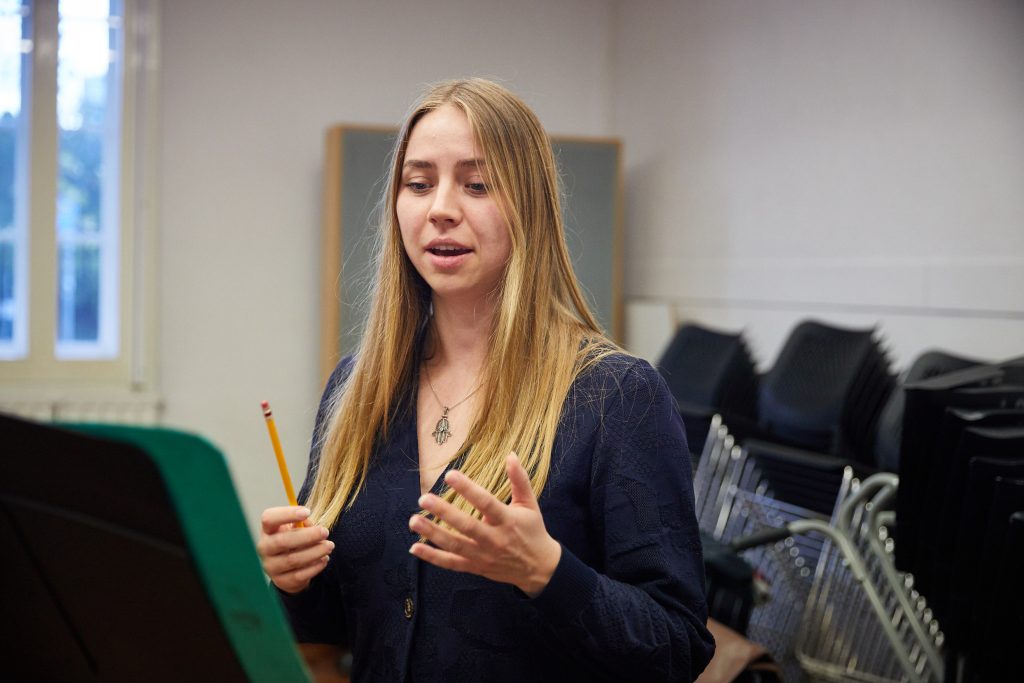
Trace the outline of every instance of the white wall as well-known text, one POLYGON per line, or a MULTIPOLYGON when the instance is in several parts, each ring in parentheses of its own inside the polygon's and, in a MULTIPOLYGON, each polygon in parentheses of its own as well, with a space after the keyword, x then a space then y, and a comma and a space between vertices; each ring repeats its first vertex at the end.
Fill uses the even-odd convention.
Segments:
POLYGON ((303 2, 176 0, 162 3, 160 242, 161 293, 160 382, 167 405, 166 423, 204 433, 224 450, 250 520, 255 525, 260 510, 284 499, 259 407, 261 398, 271 401, 296 485, 301 482, 320 387, 317 366, 320 205, 323 135, 327 126, 338 122, 397 124, 425 83, 449 77, 480 75, 498 78, 527 99, 552 133, 609 134, 609 2, 589 0, 486 2, 462 0, 432 3, 307 0, 303 2))
POLYGON ((747 332, 762 364, 770 364, 791 325, 808 315, 850 326, 879 326, 900 365, 931 345, 995 359, 1024 351, 1024 2, 989 0, 770 0, 646 0, 615 3, 613 50, 613 129, 624 138, 627 187, 627 335, 632 350, 655 359, 667 343, 674 323, 688 319, 747 332))
POLYGON ((746 327, 761 362, 767 365, 793 322, 807 314, 845 324, 880 325, 900 362, 929 345, 994 357, 1024 351, 1024 20, 1024 4, 1010 0, 767 0, 521 0, 516 3, 457 0, 428 3, 307 0, 302 2, 174 0, 162 3, 160 380, 169 424, 201 432, 224 449, 252 524, 262 508, 284 499, 257 403, 271 399, 295 480, 301 480, 320 385, 317 370, 319 243, 323 131, 336 122, 396 124, 425 82, 460 75, 497 76, 526 98, 552 133, 622 136, 626 155, 628 346, 655 359, 679 319, 689 317, 730 328, 746 327))

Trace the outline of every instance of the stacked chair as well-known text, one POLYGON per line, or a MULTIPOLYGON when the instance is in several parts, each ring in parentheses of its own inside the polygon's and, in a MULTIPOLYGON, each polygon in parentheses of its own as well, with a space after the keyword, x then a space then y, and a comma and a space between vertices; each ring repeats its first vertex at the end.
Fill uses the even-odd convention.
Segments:
MULTIPOLYGON (((990 645, 989 654, 994 655, 988 661, 1005 669, 1009 668, 1008 659, 1018 651, 1020 634, 1024 632, 1024 592, 1020 588, 1020 577, 1024 575, 1024 512, 1019 510, 1010 515, 1004 538, 1002 560, 995 583, 996 592, 1005 598, 994 605, 990 620, 983 631, 979 633, 980 639, 990 645)), ((982 661, 986 661, 984 655, 982 651, 982 661)))
POLYGON ((719 417, 715 416, 694 479, 698 520, 704 537, 708 570, 708 599, 712 616, 765 646, 782 668, 786 681, 817 680, 854 681, 934 681, 941 680, 943 635, 925 602, 893 564, 891 531, 897 482, 895 475, 880 473, 860 483, 848 464, 844 469, 832 510, 827 514, 779 500, 757 462, 736 441, 719 417), (745 572, 726 551, 740 553, 747 566, 745 572))
POLYGON ((872 465, 874 458, 874 433, 880 412, 895 383, 888 361, 872 330, 847 330, 813 321, 804 321, 792 330, 770 371, 762 378, 759 399, 759 424, 771 441, 872 465))
POLYGON ((813 529, 826 538, 813 583, 805 604, 795 649, 802 668, 815 680, 858 681, 940 681, 944 671, 942 652, 944 635, 930 610, 904 574, 897 571, 893 561, 893 544, 890 532, 894 519, 893 504, 898 491, 898 477, 889 473, 879 473, 852 487, 852 493, 841 500, 837 512, 827 525, 813 521, 792 524, 784 531, 796 532, 813 529))
MULTIPOLYGON (((894 565, 898 479, 889 473, 883 485, 861 495, 862 481, 876 473, 883 449, 889 448, 886 462, 899 465, 903 406, 889 362, 872 330, 847 330, 807 320, 793 328, 772 368, 759 380, 756 418, 738 421, 742 428, 733 430, 730 418, 714 418, 698 461, 694 483, 699 523, 710 551, 707 561, 711 615, 766 647, 782 666, 786 680, 804 680, 808 672, 823 680, 941 681, 944 664, 941 653, 945 638, 935 614, 909 576, 894 565), (741 549, 747 572, 728 555, 729 549, 741 549)), ((975 362, 936 354, 919 360, 903 381, 912 382, 975 362)))
POLYGON ((912 574, 916 589, 926 595, 948 638, 946 670, 957 674, 948 680, 967 681, 1009 680, 1020 678, 1011 659, 1016 653, 1010 638, 1020 638, 1020 613, 1008 609, 1024 599, 1019 573, 1008 581, 1006 560, 1021 552, 1019 531, 1014 526, 1013 517, 1024 508, 1024 358, 1004 363, 980 365, 907 385, 899 464, 900 490, 896 507, 897 566, 912 574))
MULTIPOLYGON (((916 359, 898 384, 872 330, 844 330, 808 320, 793 328, 772 368, 757 381, 757 411, 738 418, 716 415, 708 420, 707 438, 697 460, 694 483, 698 521, 707 546, 708 595, 712 616, 765 646, 782 666, 786 680, 986 682, 1021 679, 1015 655, 1024 626, 1024 368, 1024 358, 993 364, 931 350, 916 359)), ((695 388, 673 386, 683 411, 698 397, 704 406, 723 405, 721 397, 697 396, 695 388)), ((693 370, 673 373, 668 351, 662 367, 672 383, 701 375, 693 370)), ((742 343, 732 336, 733 350, 742 343)))
POLYGON ((983 362, 955 355, 939 350, 930 350, 921 354, 913 361, 900 380, 900 385, 890 396, 883 409, 878 421, 875 443, 875 463, 881 470, 894 473, 898 471, 903 416, 905 401, 903 386, 978 365, 983 362))
POLYGON ((875 438, 879 417, 895 386, 889 363, 872 330, 849 330, 805 320, 792 330, 772 367, 763 377, 760 384, 757 433, 743 443, 777 499, 826 517, 832 513, 848 468, 861 478, 875 472, 875 438))
POLYGON ((690 449, 696 454, 704 442, 708 432, 711 416, 716 413, 724 415, 730 424, 753 422, 756 413, 758 378, 754 362, 748 347, 742 335, 717 331, 694 324, 685 324, 679 328, 657 365, 675 397, 686 428, 690 449))

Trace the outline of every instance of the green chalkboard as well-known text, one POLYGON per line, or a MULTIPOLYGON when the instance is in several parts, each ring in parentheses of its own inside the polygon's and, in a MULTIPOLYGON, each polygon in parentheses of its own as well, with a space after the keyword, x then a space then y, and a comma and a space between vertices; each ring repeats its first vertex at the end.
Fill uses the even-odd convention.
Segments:
MULTIPOLYGON (((381 199, 386 181, 388 159, 397 133, 397 129, 339 125, 328 130, 325 160, 325 189, 322 252, 323 269, 322 288, 321 372, 325 378, 340 357, 354 351, 366 317, 381 199)), ((561 177, 567 242, 576 273, 599 321, 612 338, 621 342, 623 329, 622 282, 622 205, 621 144, 615 139, 552 137, 552 142, 561 177)))

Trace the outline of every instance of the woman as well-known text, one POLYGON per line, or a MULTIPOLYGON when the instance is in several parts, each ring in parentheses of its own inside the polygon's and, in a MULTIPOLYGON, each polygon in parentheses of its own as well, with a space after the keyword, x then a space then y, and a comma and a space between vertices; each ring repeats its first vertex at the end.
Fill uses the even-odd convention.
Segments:
POLYGON ((477 79, 444 83, 430 89, 402 127, 393 157, 381 234, 377 281, 367 328, 357 354, 341 362, 328 383, 318 416, 309 470, 300 498, 307 506, 265 510, 258 547, 267 573, 280 591, 299 641, 351 647, 355 681, 692 680, 709 661, 714 643, 705 627, 704 581, 684 433, 668 389, 648 364, 625 355, 603 336, 575 281, 563 236, 555 164, 547 137, 535 116, 516 96, 492 82, 477 79))

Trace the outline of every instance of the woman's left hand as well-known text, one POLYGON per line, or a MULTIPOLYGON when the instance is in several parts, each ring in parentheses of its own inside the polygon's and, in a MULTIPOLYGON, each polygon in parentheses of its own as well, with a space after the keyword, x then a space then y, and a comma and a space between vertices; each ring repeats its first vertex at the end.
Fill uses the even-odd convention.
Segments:
POLYGON ((536 597, 546 587, 561 557, 561 545, 548 534, 527 473, 513 452, 505 460, 511 487, 511 502, 507 505, 457 470, 448 471, 444 481, 483 514, 483 519, 477 519, 430 492, 420 498, 420 506, 452 527, 448 530, 418 514, 410 518, 410 529, 432 543, 417 542, 409 549, 413 555, 438 567, 476 574, 495 581, 512 584, 531 597, 536 597))

